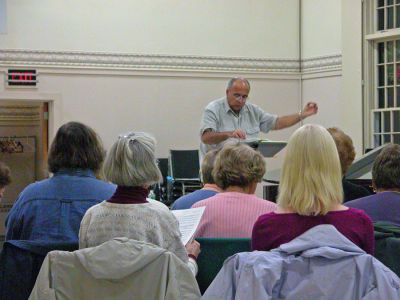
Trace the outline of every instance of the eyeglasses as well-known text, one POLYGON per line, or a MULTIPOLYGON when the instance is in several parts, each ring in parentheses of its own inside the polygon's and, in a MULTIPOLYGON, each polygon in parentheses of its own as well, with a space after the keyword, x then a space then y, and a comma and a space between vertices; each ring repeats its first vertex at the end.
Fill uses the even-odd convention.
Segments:
POLYGON ((234 98, 238 101, 246 101, 248 97, 248 95, 243 95, 235 93, 234 95, 233 93, 234 98))

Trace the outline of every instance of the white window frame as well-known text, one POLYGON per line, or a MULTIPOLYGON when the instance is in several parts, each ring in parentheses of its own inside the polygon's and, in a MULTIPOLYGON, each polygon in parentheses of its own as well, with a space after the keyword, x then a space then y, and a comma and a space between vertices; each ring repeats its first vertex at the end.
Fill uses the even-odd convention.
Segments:
MULTIPOLYGON (((374 112, 391 111, 391 114, 394 115, 393 111, 400 111, 400 107, 394 108, 386 108, 380 109, 374 104, 377 99, 378 73, 376 68, 377 62, 377 57, 378 53, 377 48, 378 43, 398 39, 400 39, 400 28, 389 29, 380 31, 376 31, 377 17, 377 0, 364 0, 363 3, 363 104, 364 126, 364 139, 366 148, 374 148, 374 112)), ((391 132, 387 134, 393 134, 394 120, 392 116, 391 120, 391 132)), ((394 76, 396 76, 396 65, 394 62, 394 76)), ((381 118, 381 128, 383 128, 384 122, 383 118, 381 118)), ((396 105, 397 100, 395 96, 393 100, 396 105)), ((394 25, 396 21, 395 16, 393 19, 394 25)), ((396 85, 394 85, 394 89, 396 89, 396 85)), ((385 72, 385 79, 387 75, 385 72)))

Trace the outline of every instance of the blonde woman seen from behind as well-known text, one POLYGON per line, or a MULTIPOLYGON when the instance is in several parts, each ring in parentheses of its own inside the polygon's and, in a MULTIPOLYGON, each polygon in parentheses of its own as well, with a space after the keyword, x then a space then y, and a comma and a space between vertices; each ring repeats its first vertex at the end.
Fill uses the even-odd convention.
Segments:
POLYGON ((320 224, 333 224, 339 232, 368 253, 373 255, 374 245, 373 226, 369 217, 362 211, 355 209, 350 209, 342 205, 343 197, 343 192, 341 180, 342 173, 338 154, 334 140, 326 129, 319 125, 307 124, 296 130, 288 142, 281 175, 278 200, 278 207, 276 211, 259 217, 253 229, 252 238, 252 250, 269 250, 278 247, 282 244, 289 242, 309 229, 320 224))

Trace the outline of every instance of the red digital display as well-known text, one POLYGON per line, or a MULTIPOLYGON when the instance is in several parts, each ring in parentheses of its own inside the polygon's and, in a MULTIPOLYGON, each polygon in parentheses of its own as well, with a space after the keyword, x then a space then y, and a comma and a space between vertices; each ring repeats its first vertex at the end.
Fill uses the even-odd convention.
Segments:
POLYGON ((18 70, 12 69, 14 70, 9 69, 11 70, 8 70, 8 79, 7 81, 9 86, 36 86, 37 82, 37 75, 36 70, 18 70))

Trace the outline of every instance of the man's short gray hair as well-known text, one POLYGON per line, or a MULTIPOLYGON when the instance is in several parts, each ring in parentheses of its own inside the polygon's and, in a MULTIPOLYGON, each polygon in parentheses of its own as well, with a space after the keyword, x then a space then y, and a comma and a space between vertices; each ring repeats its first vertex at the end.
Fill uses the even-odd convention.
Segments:
POLYGON ((105 179, 119 186, 149 186, 161 181, 162 177, 160 170, 159 170, 155 156, 155 148, 156 140, 148 134, 143 132, 132 132, 118 136, 118 140, 113 144, 105 160, 103 168, 103 172, 105 179))
POLYGON ((242 81, 246 83, 248 87, 248 88, 250 92, 250 85, 249 81, 245 78, 239 77, 235 77, 231 78, 228 82, 227 89, 230 89, 236 81, 242 81))

